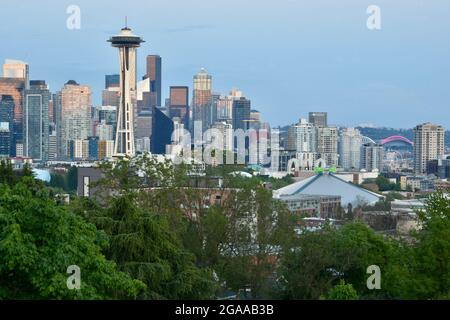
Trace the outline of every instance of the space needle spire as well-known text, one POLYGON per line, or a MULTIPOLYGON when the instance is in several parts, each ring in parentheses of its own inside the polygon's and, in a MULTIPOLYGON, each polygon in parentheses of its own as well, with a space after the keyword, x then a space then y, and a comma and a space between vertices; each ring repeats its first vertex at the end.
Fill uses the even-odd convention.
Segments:
POLYGON ((136 101, 136 50, 144 40, 140 37, 133 34, 131 29, 127 26, 127 18, 125 18, 125 27, 121 29, 120 35, 112 36, 108 41, 112 46, 118 48, 119 52, 120 76, 120 102, 117 114, 117 122, 116 133, 113 156, 117 158, 126 157, 132 158, 135 154, 134 123, 134 116, 136 101))

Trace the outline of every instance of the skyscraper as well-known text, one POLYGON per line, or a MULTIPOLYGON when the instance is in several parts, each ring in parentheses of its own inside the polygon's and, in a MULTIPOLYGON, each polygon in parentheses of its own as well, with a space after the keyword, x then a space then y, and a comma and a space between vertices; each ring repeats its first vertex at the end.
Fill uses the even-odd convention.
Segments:
POLYGON ((120 75, 118 74, 114 74, 112 75, 105 75, 105 89, 107 89, 111 87, 119 87, 120 85, 120 75))
POLYGON ((11 141, 12 156, 16 155, 16 144, 22 144, 23 138, 23 99, 25 87, 25 79, 21 78, 0 78, 0 96, 6 95, 12 97, 14 103, 13 124, 9 127, 12 134, 12 143, 11 141))
POLYGON ((24 134, 24 155, 35 160, 48 161, 49 133, 49 104, 51 96, 45 81, 36 80, 38 81, 30 81, 30 88, 25 91, 25 97, 24 120, 23 126, 24 134))
POLYGON ((13 135, 14 113, 14 101, 12 96, 8 95, 2 95, 0 98, 0 129, 1 133, 0 146, 0 156, 10 156, 14 153, 13 146, 13 135))
POLYGON ((161 106, 161 99, 162 99, 161 95, 162 77, 162 58, 158 55, 147 55, 147 72, 146 77, 150 79, 150 92, 155 96, 156 104, 157 106, 161 106))
POLYGON ((102 91, 102 105, 107 106, 114 106, 118 108, 120 104, 120 88, 118 87, 110 86, 109 88, 102 91))
POLYGON ((359 130, 354 128, 346 128, 341 131, 339 139, 339 160, 341 167, 345 170, 353 170, 360 171, 360 157, 362 142, 362 136, 359 130))
POLYGON ((170 96, 169 100, 170 102, 169 113, 171 119, 178 117, 182 122, 185 126, 185 128, 189 128, 189 88, 186 86, 170 86, 170 96))
POLYGON ((201 69, 199 73, 193 77, 193 121, 201 121, 203 130, 206 130, 212 123, 212 76, 208 74, 205 69, 201 69))
POLYGON ((251 107, 251 101, 245 98, 246 97, 242 97, 233 101, 233 109, 232 113, 233 125, 233 129, 236 130, 240 129, 244 130, 244 131, 248 129, 247 125, 246 125, 250 119, 251 107))
POLYGON ((414 128, 414 170, 416 174, 422 174, 426 172, 427 164, 428 161, 438 159, 444 155, 444 129, 442 126, 429 123, 425 123, 419 125, 414 128))
POLYGON ((151 145, 151 152, 154 154, 166 154, 166 146, 171 144, 172 140, 172 134, 174 130, 174 124, 168 115, 168 111, 163 108, 154 107, 152 114, 152 126, 151 145))
POLYGON ((317 132, 315 126, 308 122, 304 119, 300 119, 298 123, 292 126, 288 130, 288 150, 293 150, 299 153, 311 153, 316 152, 316 138, 317 132))
POLYGON ((328 167, 338 167, 338 129, 335 127, 317 127, 317 148, 318 156, 325 161, 328 167))
POLYGON ((56 109, 57 117, 57 131, 58 157, 61 159, 67 159, 69 154, 68 151, 69 142, 73 140, 86 140, 91 134, 91 119, 92 97, 90 86, 80 85, 71 79, 64 86, 61 91, 56 94, 56 101, 57 105, 56 109))
POLYGON ((321 127, 327 127, 327 113, 325 112, 309 112, 309 123, 313 124, 314 126, 321 127))
POLYGON ((144 40, 133 34, 130 28, 126 27, 121 29, 120 34, 112 37, 108 40, 112 46, 118 48, 119 52, 120 72, 120 103, 118 112, 115 147, 115 156, 120 157, 125 156, 132 157, 135 155, 134 120, 136 104, 136 50, 144 40))

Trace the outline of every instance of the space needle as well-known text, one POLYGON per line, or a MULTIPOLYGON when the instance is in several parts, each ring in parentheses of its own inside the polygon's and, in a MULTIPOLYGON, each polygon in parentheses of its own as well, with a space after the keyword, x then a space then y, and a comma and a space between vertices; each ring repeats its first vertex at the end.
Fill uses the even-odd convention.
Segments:
POLYGON ((113 36, 108 40, 112 47, 117 47, 119 50, 120 76, 120 102, 117 114, 117 123, 113 157, 117 158, 124 158, 122 157, 132 158, 135 154, 134 123, 134 116, 136 100, 136 51, 142 42, 146 42, 141 37, 134 35, 131 29, 126 26, 121 29, 120 35, 113 36))

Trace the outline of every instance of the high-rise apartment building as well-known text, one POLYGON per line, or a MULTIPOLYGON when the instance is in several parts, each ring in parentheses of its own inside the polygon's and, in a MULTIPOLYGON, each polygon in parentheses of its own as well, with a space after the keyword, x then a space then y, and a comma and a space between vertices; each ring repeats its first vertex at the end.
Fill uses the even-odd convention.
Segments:
POLYGON ((316 152, 316 143, 317 131, 315 126, 308 122, 304 119, 300 119, 298 123, 292 126, 288 130, 288 150, 294 150, 299 153, 316 152))
POLYGON ((361 149, 361 163, 360 167, 368 172, 371 172, 377 170, 381 173, 383 161, 384 147, 381 145, 370 143, 363 145, 361 149))
POLYGON ((317 151, 321 159, 323 159, 328 167, 338 167, 338 131, 337 127, 317 127, 317 151))
POLYGON ((340 165, 344 170, 355 171, 359 171, 360 169, 361 152, 362 140, 362 136, 359 130, 354 128, 345 128, 340 132, 339 143, 339 159, 340 165))
POLYGON ((39 161, 48 161, 49 133, 49 105, 51 97, 51 94, 45 81, 39 80, 34 81, 30 81, 30 85, 29 89, 25 90, 25 106, 23 116, 23 134, 24 156, 39 161))
POLYGON ((67 159, 69 154, 68 152, 69 142, 75 140, 86 140, 91 134, 91 117, 92 99, 91 88, 85 85, 81 85, 70 79, 56 95, 57 126, 58 156, 61 159, 67 159))
POLYGON ((193 81, 193 121, 202 121, 202 129, 205 130, 212 124, 212 76, 208 74, 205 69, 201 69, 199 73, 194 76, 193 81))
POLYGON ((150 93, 155 96, 156 106, 161 106, 162 96, 162 58, 158 55, 147 55, 147 72, 146 76, 150 81, 150 93))
POLYGON ((427 167, 427 161, 438 159, 444 155, 444 129, 442 126, 429 123, 425 123, 419 125, 414 128, 414 170, 416 174, 425 174, 427 167))
POLYGON ((314 126, 321 127, 327 127, 327 113, 325 112, 309 112, 309 123, 313 124, 314 126))

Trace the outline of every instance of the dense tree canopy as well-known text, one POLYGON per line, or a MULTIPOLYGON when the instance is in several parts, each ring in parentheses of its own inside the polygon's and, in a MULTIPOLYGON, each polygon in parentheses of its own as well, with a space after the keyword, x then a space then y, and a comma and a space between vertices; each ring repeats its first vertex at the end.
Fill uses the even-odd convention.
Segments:
POLYGON ((419 229, 407 238, 379 233, 348 217, 339 227, 329 224, 320 229, 307 229, 299 221, 300 217, 290 213, 282 202, 275 200, 261 177, 246 178, 231 174, 237 167, 208 170, 206 176, 192 178, 189 165, 176 166, 145 156, 135 159, 102 164, 103 178, 91 187, 97 191, 94 198, 73 198, 70 204, 59 203, 54 190, 35 180, 27 167, 16 173, 8 162, 0 162, 0 298, 13 299, 203 299, 219 297, 224 291, 245 292, 248 298, 315 299, 450 299, 450 197, 439 191, 427 198, 425 210, 418 212, 419 229), (81 268, 81 290, 70 290, 67 286, 67 267, 73 265, 81 268), (381 289, 367 288, 368 266, 378 266, 381 273, 381 289))
POLYGON ((114 263, 106 260, 100 250, 106 245, 106 236, 97 230, 95 226, 84 221, 81 217, 69 212, 65 206, 57 205, 49 191, 31 177, 23 177, 20 181, 14 184, 0 184, 0 298, 11 299, 128 299, 137 297, 140 291, 144 289, 144 284, 133 279, 125 273, 119 272, 114 263), (66 269, 73 264, 79 267, 81 272, 81 290, 69 290, 66 283, 69 276, 66 269))

